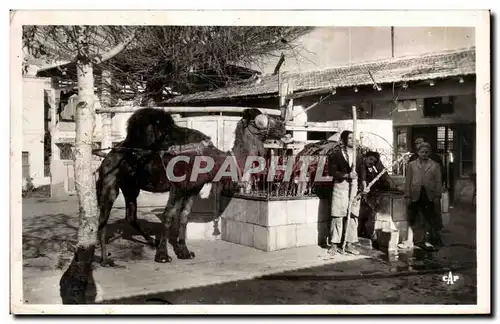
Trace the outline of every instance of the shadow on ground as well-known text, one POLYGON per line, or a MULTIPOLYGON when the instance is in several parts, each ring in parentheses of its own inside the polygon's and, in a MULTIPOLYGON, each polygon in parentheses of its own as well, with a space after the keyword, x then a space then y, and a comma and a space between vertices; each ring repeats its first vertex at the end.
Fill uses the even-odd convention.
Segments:
POLYGON ((23 198, 49 198, 50 196, 50 185, 44 185, 39 187, 38 187, 31 190, 24 191, 24 189, 22 193, 23 198))
POLYGON ((449 269, 441 265, 429 266, 419 271, 391 273, 390 271, 362 273, 353 274, 352 269, 361 269, 374 268, 374 262, 381 262, 374 259, 360 259, 293 271, 289 271, 251 279, 187 289, 105 301, 104 304, 475 304, 477 299, 476 282, 476 269, 466 267, 451 269, 461 278, 453 285, 448 285, 442 280, 442 276, 448 273, 449 269))
MULTIPOLYGON (((49 201, 40 201, 40 199, 31 198, 23 200, 23 226, 22 243, 23 247, 22 254, 24 267, 33 267, 41 270, 62 269, 68 266, 72 258, 77 241, 78 222, 77 205, 71 202, 49 201)), ((154 255, 154 248, 144 243, 144 239, 124 220, 124 210, 113 210, 107 229, 107 249, 112 259, 125 263, 132 261, 151 260, 154 255)), ((160 220, 155 220, 155 216, 150 214, 144 215, 139 214, 141 227, 150 235, 158 239, 161 228, 160 220)), ((95 261, 99 261, 101 249, 97 248, 95 261)))
POLYGON ((397 254, 387 254, 372 252, 371 258, 283 272, 256 278, 206 286, 114 300, 105 301, 106 304, 473 304, 477 303, 476 241, 475 210, 467 207, 456 207, 452 212, 451 221, 442 232, 445 247, 434 253, 418 249, 397 254), (453 284, 447 284, 442 277, 450 272, 459 277, 458 281, 453 284))

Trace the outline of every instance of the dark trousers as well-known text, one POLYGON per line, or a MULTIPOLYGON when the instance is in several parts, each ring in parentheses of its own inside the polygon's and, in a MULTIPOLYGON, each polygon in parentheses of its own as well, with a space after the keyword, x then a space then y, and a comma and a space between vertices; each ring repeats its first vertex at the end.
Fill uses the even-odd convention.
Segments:
POLYGON ((376 212, 375 208, 365 201, 362 201, 360 206, 358 232, 359 237, 367 238, 372 240, 376 240, 375 227, 375 220, 376 212))
POLYGON ((434 245, 442 245, 440 231, 443 227, 441 215, 441 206, 433 201, 429 200, 424 187, 422 187, 420 193, 419 199, 415 202, 411 202, 409 206, 409 223, 413 228, 418 223, 422 223, 426 233, 424 240, 434 245), (421 222, 418 221, 421 217, 421 222))

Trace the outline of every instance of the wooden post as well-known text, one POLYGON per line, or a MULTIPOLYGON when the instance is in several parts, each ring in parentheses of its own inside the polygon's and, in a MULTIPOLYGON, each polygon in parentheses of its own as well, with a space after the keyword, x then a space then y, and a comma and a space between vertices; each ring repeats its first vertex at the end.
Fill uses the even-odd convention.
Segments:
POLYGON ((293 106, 294 108, 294 103, 293 98, 289 98, 290 95, 293 94, 293 86, 294 88, 293 80, 289 80, 287 83, 287 86, 286 91, 284 95, 285 99, 285 104, 287 104, 287 121, 293 121, 294 117, 293 106), (286 102, 287 100, 288 98, 288 102, 286 102))
POLYGON ((50 196, 54 198, 55 192, 54 187, 55 183, 54 179, 57 172, 56 170, 57 166, 55 161, 60 160, 60 148, 56 145, 57 137, 57 114, 56 95, 53 82, 50 89, 45 89, 48 93, 49 103, 51 107, 50 110, 51 115, 50 126, 51 147, 50 164, 50 196))
MULTIPOLYGON (((358 186, 354 187, 352 181, 349 189, 349 201, 347 213, 347 222, 345 228, 345 236, 344 241, 342 245, 342 250, 344 254, 347 241, 347 229, 349 228, 350 216, 352 210, 352 206, 356 196, 357 187, 358 186)), ((356 152, 357 148, 356 141, 356 134, 357 126, 356 128, 357 120, 357 115, 356 106, 352 106, 353 124, 353 152, 352 171, 356 172, 356 152)), ((357 182, 360 181, 358 177, 357 182)))
POLYGON ((59 160, 60 155, 59 150, 56 144, 57 134, 57 116, 56 95, 55 90, 52 86, 52 88, 46 90, 48 94, 51 115, 51 124, 50 128, 51 140, 51 160, 59 160))
POLYGON ((280 107, 282 107, 286 105, 286 96, 288 85, 288 83, 284 82, 282 82, 279 86, 279 97, 280 103, 279 101, 280 107))

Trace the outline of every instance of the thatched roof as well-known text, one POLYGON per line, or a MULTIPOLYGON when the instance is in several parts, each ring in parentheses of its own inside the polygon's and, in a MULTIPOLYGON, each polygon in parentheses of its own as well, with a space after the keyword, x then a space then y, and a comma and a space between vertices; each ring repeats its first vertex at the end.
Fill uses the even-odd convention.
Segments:
MULTIPOLYGON (((295 92, 333 87, 337 88, 368 85, 374 84, 368 72, 369 70, 378 84, 397 82, 444 78, 456 76, 462 76, 475 74, 475 47, 464 49, 454 50, 409 57, 404 57, 379 61, 297 73, 284 73, 281 77, 285 80, 292 80, 295 92)), ((273 97, 278 95, 278 75, 267 75, 260 77, 260 83, 253 80, 245 84, 223 88, 217 90, 200 92, 192 94, 178 96, 165 101, 166 104, 197 102, 243 97, 273 97)))

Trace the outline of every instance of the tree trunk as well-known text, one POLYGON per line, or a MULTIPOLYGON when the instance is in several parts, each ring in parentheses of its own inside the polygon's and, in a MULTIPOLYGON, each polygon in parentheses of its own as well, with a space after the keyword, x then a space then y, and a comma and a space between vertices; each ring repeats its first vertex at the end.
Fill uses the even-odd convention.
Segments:
POLYGON ((82 304, 94 301, 95 295, 88 296, 88 292, 96 292, 92 277, 92 261, 97 240, 98 220, 98 210, 95 183, 92 170, 92 144, 95 125, 94 88, 93 65, 89 62, 78 61, 77 66, 79 99, 76 108, 75 118, 76 122, 76 135, 74 163, 75 182, 79 205, 79 220, 78 241, 73 260, 61 279, 60 286, 63 303, 82 304))
POLYGON ((90 63, 88 64, 77 64, 78 78, 79 100, 76 106, 76 114, 75 118, 76 124, 75 159, 74 165, 75 183, 79 202, 80 212, 79 210, 80 224, 78 234, 78 244, 80 247, 89 248, 97 243, 98 214, 96 190, 92 167, 92 149, 93 135, 95 127, 95 112, 94 103, 95 101, 94 88, 93 67, 90 63))

